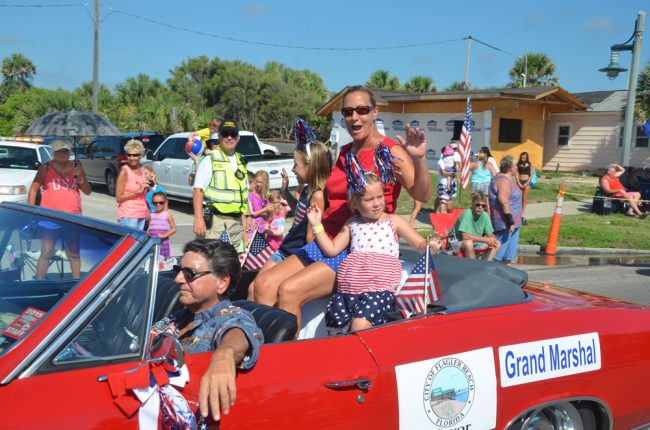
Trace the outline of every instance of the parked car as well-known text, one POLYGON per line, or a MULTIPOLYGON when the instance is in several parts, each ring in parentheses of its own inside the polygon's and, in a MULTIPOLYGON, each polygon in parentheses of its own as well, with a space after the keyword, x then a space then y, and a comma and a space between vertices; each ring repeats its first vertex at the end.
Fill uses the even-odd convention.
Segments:
POLYGON ((99 136, 93 139, 90 144, 86 147, 84 152, 78 155, 86 172, 89 182, 106 185, 110 196, 115 196, 115 191, 116 179, 120 169, 127 161, 124 146, 130 139, 138 139, 143 143, 146 152, 151 152, 155 151, 164 139, 164 136, 156 132, 145 132, 126 133, 121 136, 99 136))
POLYGON ((260 141, 259 142, 260 150, 261 150, 263 154, 272 155, 279 155, 281 154, 279 150, 276 146, 260 141))
MULTIPOLYGON (((185 149, 189 132, 174 134, 168 137, 151 156, 142 162, 152 162, 160 183, 165 187, 169 198, 189 202, 192 198, 192 189, 188 182, 193 163, 185 149)), ((263 169, 269 173, 271 189, 277 189, 281 188, 281 172, 283 168, 289 173, 289 187, 297 187, 297 179, 291 170, 293 166, 293 156, 284 156, 270 155, 262 152, 262 147, 255 133, 240 130, 240 140, 236 148, 237 152, 243 154, 249 171, 255 172, 263 169)))
MULTIPOLYGON (((495 263, 442 256, 434 257, 442 292, 441 305, 431 307, 428 313, 344 335, 295 340, 296 318, 277 308, 241 301, 236 303, 251 310, 266 339, 254 369, 237 374, 237 402, 220 422, 221 430, 250 428, 343 429, 573 429, 580 430, 645 428, 650 422, 650 406, 645 391, 650 381, 650 309, 638 305, 532 282, 526 283, 520 272, 495 263)), ((162 369, 149 349, 151 325, 178 307, 178 288, 170 272, 158 272, 158 241, 144 232, 125 228, 114 223, 13 203, 2 203, 0 209, 0 399, 3 406, 2 423, 5 428, 136 429, 139 425, 139 405, 129 388, 149 385, 148 371, 162 369), (60 229, 79 236, 82 279, 73 279, 63 251, 55 252, 45 280, 33 280, 44 225, 49 231, 60 229)), ((190 380, 180 391, 195 408, 200 380, 213 354, 193 354, 185 360, 190 380)), ((236 294, 246 294, 247 281, 239 283, 236 294)), ((243 272, 248 282, 252 272, 243 272)))
POLYGON ((42 139, 18 138, 0 138, 0 139, 0 201, 27 203, 28 197, 28 193, 39 166, 53 158, 51 146, 42 143, 42 139))

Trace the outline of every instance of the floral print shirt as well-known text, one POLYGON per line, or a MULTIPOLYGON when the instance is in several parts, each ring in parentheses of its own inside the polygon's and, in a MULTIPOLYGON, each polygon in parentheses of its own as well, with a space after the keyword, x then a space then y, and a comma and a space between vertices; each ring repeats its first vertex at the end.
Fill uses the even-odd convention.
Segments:
POLYGON ((194 320, 194 327, 178 338, 188 354, 212 351, 218 347, 224 335, 229 329, 238 328, 244 332, 248 340, 250 346, 240 366, 244 370, 252 368, 258 359, 260 346, 264 343, 262 331, 258 328, 252 315, 247 311, 235 306, 228 300, 224 300, 206 311, 197 314, 193 314, 185 308, 180 309, 167 317, 154 324, 152 330, 152 336, 166 332, 178 337, 179 327, 183 327, 194 320))

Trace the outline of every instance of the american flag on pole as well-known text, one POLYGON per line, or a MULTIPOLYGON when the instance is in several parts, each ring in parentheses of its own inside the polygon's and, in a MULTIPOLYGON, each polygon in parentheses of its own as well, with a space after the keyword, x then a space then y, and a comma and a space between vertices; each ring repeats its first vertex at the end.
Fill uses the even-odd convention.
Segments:
POLYGON ((461 184, 463 189, 467 189, 469 187, 470 177, 470 163, 471 141, 472 110, 471 100, 468 96, 464 122, 462 128, 459 143, 459 154, 461 157, 461 184))
POLYGON ((256 234, 250 244, 247 256, 243 266, 244 269, 255 270, 260 269, 268 259, 274 252, 271 247, 261 234, 256 234))
POLYGON ((435 270, 433 260, 427 246, 427 249, 418 261, 402 286, 397 293, 395 299, 397 309, 404 315, 407 316, 411 314, 424 313, 427 305, 441 299, 439 283, 435 270), (425 282, 426 284, 426 293, 428 296, 425 303, 425 282), (426 269, 427 265, 428 258, 428 274, 426 269))

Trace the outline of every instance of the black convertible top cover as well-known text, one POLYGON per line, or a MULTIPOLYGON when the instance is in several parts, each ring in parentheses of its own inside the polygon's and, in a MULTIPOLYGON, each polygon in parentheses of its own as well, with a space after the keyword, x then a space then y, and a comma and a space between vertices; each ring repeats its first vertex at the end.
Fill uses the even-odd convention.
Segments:
POLYGON ((454 257, 449 255, 440 254, 433 257, 434 263, 439 282, 442 298, 433 304, 443 306, 450 310, 472 309, 520 303, 526 300, 527 294, 521 289, 528 282, 528 274, 521 270, 500 263, 471 259, 454 257))

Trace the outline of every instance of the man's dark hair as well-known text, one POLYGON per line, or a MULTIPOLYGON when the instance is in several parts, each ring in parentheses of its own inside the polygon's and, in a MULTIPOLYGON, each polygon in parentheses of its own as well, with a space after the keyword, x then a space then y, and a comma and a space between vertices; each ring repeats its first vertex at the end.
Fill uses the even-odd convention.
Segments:
POLYGON ((226 275, 230 275, 230 282, 229 286, 224 294, 225 297, 229 297, 236 287, 241 273, 241 267, 238 258, 237 252, 231 244, 215 239, 196 239, 186 243, 183 249, 183 253, 194 252, 203 255, 208 261, 210 271, 221 278, 226 275))

